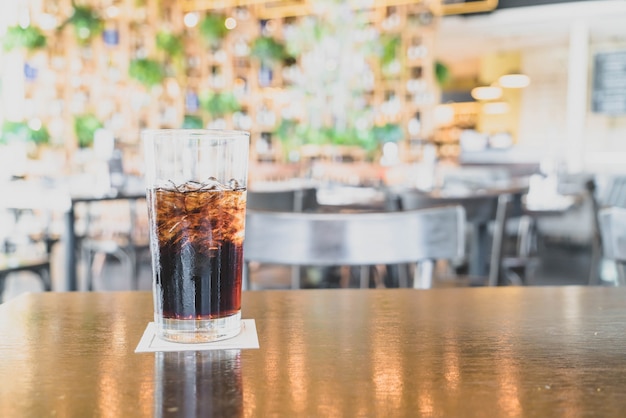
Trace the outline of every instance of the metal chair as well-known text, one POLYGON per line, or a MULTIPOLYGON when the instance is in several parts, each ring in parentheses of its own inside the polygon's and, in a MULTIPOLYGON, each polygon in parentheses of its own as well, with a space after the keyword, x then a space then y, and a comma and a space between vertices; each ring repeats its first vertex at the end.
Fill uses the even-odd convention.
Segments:
POLYGON ((617 286, 626 286, 626 208, 619 207, 600 208, 598 219, 599 223, 601 240, 604 258, 615 262, 617 273, 617 286))
MULTIPOLYGON (((132 290, 139 290, 139 271, 142 263, 147 263, 149 256, 149 246, 147 232, 147 227, 140 228, 138 222, 142 219, 147 220, 147 213, 138 213, 138 201, 133 199, 110 202, 89 202, 86 218, 85 236, 80 239, 80 246, 85 266, 85 287, 90 291, 94 289, 94 281, 101 273, 108 255, 117 259, 130 282, 132 290)), ((142 207, 146 206, 142 198, 142 207)))
POLYGON ((293 212, 315 211, 318 206, 316 195, 317 189, 312 187, 311 188, 259 191, 261 190, 248 190, 247 195, 247 209, 258 210, 293 212))
POLYGON ((0 184, 6 196, 0 203, 0 302, 2 301, 7 279, 11 276, 20 277, 16 273, 28 272, 33 274, 41 283, 43 291, 52 291, 52 273, 51 264, 53 247, 60 239, 53 225, 56 217, 66 211, 69 204, 69 196, 65 196, 63 191, 46 182, 18 180, 0 184))
POLYGON ((468 252, 468 278, 472 284, 496 286, 508 283, 519 284, 512 273, 514 268, 518 267, 519 261, 505 256, 506 226, 509 219, 520 212, 521 193, 490 193, 459 196, 436 196, 414 189, 400 189, 390 193, 390 209, 401 210, 411 210, 438 207, 449 205, 461 205, 465 211, 467 224, 468 252), (494 228, 490 237, 490 226, 494 228))
POLYGON ((12 260, 3 255, 0 255, 0 303, 3 302, 3 295, 6 284, 6 279, 13 273, 27 272, 34 273, 39 280, 41 281, 44 291, 51 291, 52 287, 50 270, 51 270, 50 260, 47 258, 24 259, 12 260))
MULTIPOLYGON (((294 188, 262 190, 248 190, 247 195, 247 204, 246 206, 248 210, 256 210, 286 212, 316 212, 320 207, 317 198, 317 189, 314 187, 303 187, 301 188, 294 188)), ((302 266, 290 266, 291 272, 291 276, 300 276, 302 266)), ((268 269, 273 274, 277 274, 279 270, 284 269, 285 266, 281 267, 268 269)))
MULTIPOLYGON (((611 178, 608 186, 604 193, 598 193, 596 179, 589 180, 586 185, 593 207, 593 221, 594 231, 592 239, 591 264, 588 285, 596 285, 601 282, 600 269, 602 258, 610 259, 612 258, 607 256, 607 250, 605 246, 605 237, 610 231, 604 232, 602 223, 607 221, 601 221, 601 214, 610 209, 626 208, 626 176, 616 175, 611 178)), ((611 218, 611 216, 605 214, 603 216, 611 218)))
MULTIPOLYGON (((412 263, 415 267, 412 286, 416 288, 430 288, 432 284, 434 261, 441 259, 453 259, 464 255, 465 212, 459 205, 439 208, 399 212, 359 213, 293 213, 247 210, 246 237, 244 245, 245 273, 245 287, 249 288, 249 278, 248 263, 253 262, 297 266, 360 266, 360 288, 369 287, 369 266, 412 263)), ((291 288, 300 288, 300 269, 292 269, 291 288)), ((409 286, 408 280, 402 285, 409 286)))

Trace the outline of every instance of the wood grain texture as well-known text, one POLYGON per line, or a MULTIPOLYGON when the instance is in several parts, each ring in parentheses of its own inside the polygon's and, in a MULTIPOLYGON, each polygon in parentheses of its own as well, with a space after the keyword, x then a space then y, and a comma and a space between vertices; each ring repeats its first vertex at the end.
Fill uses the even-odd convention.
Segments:
POLYGON ((464 417, 529 416, 554 417, 621 416, 626 406, 626 289, 593 287, 509 287, 418 290, 406 289, 358 290, 354 289, 244 292, 243 318, 255 318, 260 342, 259 350, 142 354, 133 353, 147 322, 152 319, 152 295, 148 292, 76 293, 43 293, 23 295, 0 306, 0 416, 15 417, 65 416, 69 417, 234 416, 250 417, 285 416, 427 416, 464 417))

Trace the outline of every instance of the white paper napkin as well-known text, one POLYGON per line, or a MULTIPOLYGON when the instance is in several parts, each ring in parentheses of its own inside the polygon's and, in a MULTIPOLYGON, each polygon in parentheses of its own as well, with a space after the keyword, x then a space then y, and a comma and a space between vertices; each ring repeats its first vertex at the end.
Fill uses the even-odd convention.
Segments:
POLYGON ((242 328, 240 334, 235 337, 229 339, 208 343, 179 343, 166 341, 157 337, 156 332, 156 324, 153 322, 148 323, 143 335, 134 353, 157 352, 188 351, 217 350, 230 349, 259 349, 259 342, 254 319, 242 319, 242 328))

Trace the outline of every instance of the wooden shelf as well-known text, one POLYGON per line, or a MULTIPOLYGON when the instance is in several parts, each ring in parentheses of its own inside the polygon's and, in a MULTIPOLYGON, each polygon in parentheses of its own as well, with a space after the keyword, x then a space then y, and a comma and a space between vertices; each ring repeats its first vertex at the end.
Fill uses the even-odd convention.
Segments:
MULTIPOLYGON (((274 132, 279 123, 282 112, 293 104, 282 99, 283 93, 293 91, 294 87, 284 76, 282 66, 273 66, 271 81, 266 85, 260 82, 258 61, 241 53, 261 32, 260 20, 269 18, 274 38, 284 39, 286 22, 291 23, 304 19, 301 8, 291 13, 283 7, 280 14, 266 4, 253 2, 246 6, 248 19, 238 19, 236 29, 230 32, 217 48, 209 48, 200 38, 197 28, 185 28, 182 21, 186 13, 195 10, 200 18, 206 12, 241 16, 240 8, 232 6, 211 11, 206 5, 214 2, 163 0, 143 0, 143 6, 137 8, 137 0, 85 0, 79 3, 94 6, 105 20, 106 28, 118 31, 119 42, 114 45, 106 44, 101 35, 86 46, 79 46, 70 27, 60 32, 49 31, 49 47, 44 53, 45 71, 50 73, 31 82, 26 94, 33 102, 58 103, 54 109, 45 109, 39 116, 47 127, 60 121, 62 128, 54 131, 57 141, 62 141, 70 154, 78 148, 73 129, 73 116, 80 113, 94 113, 123 145, 130 149, 139 144, 139 130, 148 127, 180 127, 186 114, 202 117, 203 125, 211 124, 212 120, 206 112, 194 108, 194 99, 187 103, 188 98, 208 91, 236 93, 246 117, 228 115, 221 120, 222 127, 250 130, 254 141, 259 140, 263 132, 274 132), (168 60, 164 53, 157 50, 155 40, 158 32, 165 29, 184 36, 186 72, 173 74, 160 85, 149 90, 127 76, 129 64, 134 58, 156 58, 162 61, 168 60)), ((420 2, 371 8, 366 11, 365 19, 375 31, 399 37, 397 74, 391 78, 384 76, 380 59, 371 56, 368 60, 372 74, 371 88, 365 88, 361 93, 368 106, 376 110, 376 123, 399 123, 405 131, 404 158, 409 161, 419 157, 419 149, 412 149, 413 144, 423 144, 434 132, 432 116, 439 94, 434 75, 434 42, 437 18, 427 25, 417 24, 415 16, 428 9, 420 2), (420 131, 410 132, 408 126, 418 114, 420 131), (388 113, 380 112, 391 96, 396 98, 388 113)), ((31 14, 52 13, 61 21, 71 13, 71 0, 58 0, 54 5, 43 2, 30 2, 31 14)), ((289 1, 290 7, 309 3, 289 1)), ((296 65, 303 65, 298 56, 296 65)))

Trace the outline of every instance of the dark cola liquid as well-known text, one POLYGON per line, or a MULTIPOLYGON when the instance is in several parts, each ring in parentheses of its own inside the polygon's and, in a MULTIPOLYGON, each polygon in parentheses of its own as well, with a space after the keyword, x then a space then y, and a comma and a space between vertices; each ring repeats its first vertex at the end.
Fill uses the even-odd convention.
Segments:
POLYGON ((149 215, 153 218, 156 228, 152 232, 152 252, 156 291, 157 310, 162 312, 164 319, 210 319, 228 316, 237 313, 241 307, 241 294, 246 196, 246 190, 209 187, 192 184, 165 189, 159 188, 148 190, 149 215))

